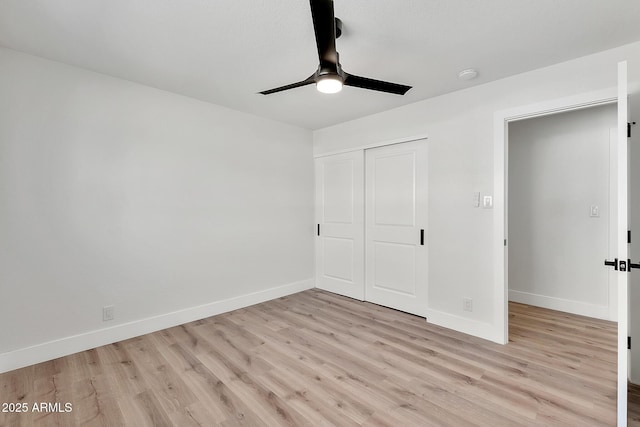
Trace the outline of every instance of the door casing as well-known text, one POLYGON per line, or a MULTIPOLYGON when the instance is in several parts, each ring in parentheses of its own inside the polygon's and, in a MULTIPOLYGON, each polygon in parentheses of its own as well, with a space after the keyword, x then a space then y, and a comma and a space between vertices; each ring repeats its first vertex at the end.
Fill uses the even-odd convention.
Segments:
POLYGON ((507 205, 508 163, 508 124, 515 121, 604 105, 616 103, 617 99, 616 88, 595 92, 528 105, 512 109, 496 112, 494 116, 494 209, 493 214, 494 228, 493 246, 495 255, 494 260, 494 314, 492 332, 489 338, 494 341, 503 344, 508 343, 508 255, 507 246, 508 242, 507 205))

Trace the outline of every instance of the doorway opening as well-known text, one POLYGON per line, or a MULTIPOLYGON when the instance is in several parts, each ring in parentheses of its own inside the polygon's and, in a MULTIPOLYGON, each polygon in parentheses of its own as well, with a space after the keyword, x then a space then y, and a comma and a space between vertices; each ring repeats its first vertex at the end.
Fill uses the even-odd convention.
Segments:
POLYGON ((544 308, 607 320, 617 320, 617 295, 615 281, 610 279, 610 271, 602 267, 602 261, 612 253, 610 235, 612 228, 610 209, 613 166, 611 158, 616 136, 617 107, 614 103, 515 121, 508 124, 507 201, 508 247, 507 245, 509 301, 544 308))
MULTIPOLYGON (((612 227, 610 247, 614 248, 614 255, 621 260, 627 259, 627 189, 628 185, 627 160, 627 136, 626 127, 628 120, 626 62, 620 62, 618 66, 618 87, 520 107, 494 113, 494 191, 496 196, 494 206, 494 249, 496 254, 504 254, 495 258, 496 286, 496 307, 502 307, 495 313, 496 332, 506 344, 509 339, 509 310, 508 279, 509 265, 507 208, 508 176, 509 124, 521 120, 616 103, 617 111, 617 136, 611 156, 617 173, 611 180, 616 184, 610 202, 612 227)), ((617 390, 618 422, 626 425, 627 399, 627 325, 628 321, 626 261, 619 271, 614 272, 612 282, 617 284, 618 302, 617 349, 617 390)))
POLYGON ((505 277, 507 292, 509 325, 507 331, 510 341, 530 343, 537 354, 570 364, 573 356, 579 353, 580 366, 589 365, 593 359, 600 362, 599 369, 590 372, 585 381, 597 379, 599 386, 610 394, 617 390, 613 374, 617 369, 617 352, 618 284, 614 271, 604 267, 603 262, 617 252, 617 168, 618 103, 604 103, 598 105, 507 122, 505 144, 505 237, 505 277), (576 354, 566 348, 580 349, 576 354))

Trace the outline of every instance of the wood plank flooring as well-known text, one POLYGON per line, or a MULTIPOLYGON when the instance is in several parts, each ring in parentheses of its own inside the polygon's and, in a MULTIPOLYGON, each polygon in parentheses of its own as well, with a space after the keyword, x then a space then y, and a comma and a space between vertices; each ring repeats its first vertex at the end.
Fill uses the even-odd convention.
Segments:
POLYGON ((640 385, 629 383, 628 386, 628 427, 640 427, 640 385))
POLYGON ((510 344, 502 346, 426 323, 423 318, 317 290, 308 291, 0 375, 0 402, 28 403, 28 413, 0 413, 1 426, 317 426, 525 426, 544 425, 573 426, 614 426, 616 419, 616 324, 518 304, 510 304, 510 344), (72 403, 72 412, 31 412, 31 405, 42 402, 72 403))

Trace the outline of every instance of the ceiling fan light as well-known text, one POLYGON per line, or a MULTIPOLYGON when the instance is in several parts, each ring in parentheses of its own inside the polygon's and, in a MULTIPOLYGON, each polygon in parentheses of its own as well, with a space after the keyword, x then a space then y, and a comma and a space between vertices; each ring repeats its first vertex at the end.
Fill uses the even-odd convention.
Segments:
POLYGON ((324 76, 319 78, 319 79, 316 83, 316 87, 319 92, 330 94, 336 93, 341 91, 343 86, 343 81, 337 76, 330 75, 324 76))

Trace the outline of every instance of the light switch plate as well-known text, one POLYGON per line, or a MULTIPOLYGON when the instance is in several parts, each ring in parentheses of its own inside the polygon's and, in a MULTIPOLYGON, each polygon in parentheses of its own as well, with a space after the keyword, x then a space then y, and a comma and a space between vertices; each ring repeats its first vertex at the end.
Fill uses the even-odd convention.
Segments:
POLYGON ((484 196, 483 199, 483 208, 487 209, 491 209, 493 207, 493 203, 492 196, 484 196))

